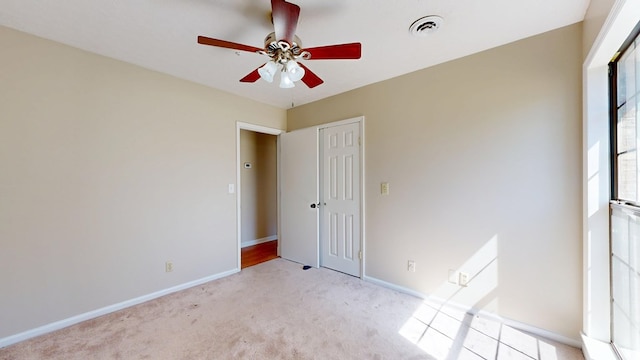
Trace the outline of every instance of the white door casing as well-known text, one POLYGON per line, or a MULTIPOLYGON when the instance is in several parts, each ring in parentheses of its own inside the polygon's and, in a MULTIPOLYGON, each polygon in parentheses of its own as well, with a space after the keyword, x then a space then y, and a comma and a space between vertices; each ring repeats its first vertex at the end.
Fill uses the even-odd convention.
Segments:
POLYGON ((361 203, 360 141, 360 123, 350 123, 321 129, 321 164, 322 186, 320 193, 321 197, 321 228, 320 232, 321 266, 359 277, 361 273, 361 203))
POLYGON ((314 127, 294 131, 280 135, 280 173, 281 177, 280 186, 281 211, 280 222, 280 256, 286 259, 319 268, 318 231, 319 214, 317 205, 318 195, 318 129, 314 127))
MULTIPOLYGON (((236 198, 237 224, 237 270, 241 269, 241 251, 242 245, 241 241, 242 237, 242 213, 241 200, 242 196, 241 185, 241 175, 243 167, 241 161, 241 130, 245 130, 278 136, 284 132, 283 130, 242 122, 236 122, 236 184, 228 184, 231 185, 237 185, 235 187, 237 194, 236 198)), ((232 193, 231 188, 229 188, 229 193, 232 193)), ((278 173, 278 184, 280 175, 278 173)), ((278 215, 280 215, 280 211, 278 210, 278 215)), ((278 202, 278 209, 280 205, 278 202)))

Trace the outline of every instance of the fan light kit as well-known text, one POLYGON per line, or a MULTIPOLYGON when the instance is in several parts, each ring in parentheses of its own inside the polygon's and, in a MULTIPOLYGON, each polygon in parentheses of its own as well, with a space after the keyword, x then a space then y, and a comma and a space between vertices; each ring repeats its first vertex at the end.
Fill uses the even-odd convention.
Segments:
POLYGON ((220 47, 257 53, 269 57, 269 61, 240 80, 242 82, 254 82, 261 78, 269 83, 273 82, 276 74, 280 72, 280 88, 291 88, 295 86, 294 82, 301 81, 311 89, 323 83, 321 79, 304 65, 299 60, 361 59, 361 43, 351 43, 325 46, 303 49, 300 40, 295 34, 301 7, 283 0, 271 0, 273 22, 275 31, 265 37, 264 49, 232 42, 202 36, 198 36, 198 43, 205 45, 220 47))
POLYGON ((276 72, 280 71, 280 88, 291 88, 295 86, 294 83, 301 80, 304 76, 306 72, 304 68, 296 61, 303 58, 310 59, 310 54, 306 51, 301 50, 300 46, 301 42, 296 35, 292 44, 285 41, 276 41, 275 32, 268 35, 265 41, 265 50, 259 52, 260 54, 268 56, 271 60, 258 69, 258 73, 262 79, 270 83, 273 82, 276 72))

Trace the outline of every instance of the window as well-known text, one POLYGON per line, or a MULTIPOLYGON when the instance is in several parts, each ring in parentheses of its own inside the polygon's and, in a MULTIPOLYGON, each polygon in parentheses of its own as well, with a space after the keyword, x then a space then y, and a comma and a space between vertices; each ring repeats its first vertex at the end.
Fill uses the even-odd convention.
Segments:
POLYGON ((612 191, 610 252, 611 258, 611 331, 612 343, 621 358, 627 360, 640 358, 640 185, 638 148, 640 143, 639 119, 640 113, 640 28, 639 24, 609 66, 610 72, 611 136, 612 152, 612 191))
POLYGON ((638 162, 637 149, 638 145, 637 112, 639 97, 637 92, 638 76, 640 76, 639 64, 636 59, 640 60, 640 47, 636 47, 635 38, 626 48, 624 52, 615 59, 610 65, 611 80, 612 128, 614 137, 612 143, 615 147, 612 152, 615 157, 614 166, 613 199, 625 201, 638 204, 638 162))

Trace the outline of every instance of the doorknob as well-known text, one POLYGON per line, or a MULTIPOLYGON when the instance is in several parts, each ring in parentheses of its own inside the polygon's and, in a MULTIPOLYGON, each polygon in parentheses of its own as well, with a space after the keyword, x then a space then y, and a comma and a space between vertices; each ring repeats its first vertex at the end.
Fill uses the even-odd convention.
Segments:
POLYGON ((309 206, 314 209, 320 206, 320 204, 318 204, 314 203, 309 206))

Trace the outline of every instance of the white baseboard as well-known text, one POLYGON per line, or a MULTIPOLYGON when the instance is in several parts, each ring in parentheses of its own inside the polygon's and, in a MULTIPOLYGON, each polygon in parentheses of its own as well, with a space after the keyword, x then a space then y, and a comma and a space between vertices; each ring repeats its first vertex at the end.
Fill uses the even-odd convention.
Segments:
POLYGON ((241 246, 242 248, 259 244, 270 241, 277 240, 278 236, 277 235, 274 235, 266 237, 259 239, 246 241, 241 243, 241 246))
POLYGON ((145 302, 179 291, 228 276, 240 272, 238 268, 216 274, 179 285, 115 304, 58 321, 0 339, 0 348, 4 347, 60 329, 88 320, 139 304, 145 302))
POLYGON ((520 330, 539 336, 544 337, 557 342, 578 348, 582 348, 582 341, 571 338, 543 329, 524 323, 502 317, 493 313, 452 302, 438 297, 427 295, 417 291, 368 276, 364 276, 363 280, 388 288, 423 299, 432 301, 440 305, 445 305, 461 311, 498 321, 515 329, 520 330))

